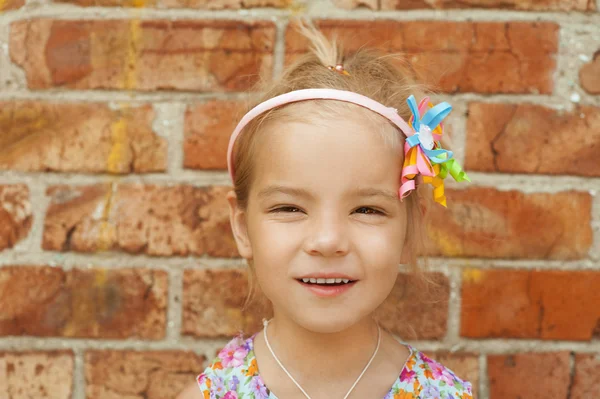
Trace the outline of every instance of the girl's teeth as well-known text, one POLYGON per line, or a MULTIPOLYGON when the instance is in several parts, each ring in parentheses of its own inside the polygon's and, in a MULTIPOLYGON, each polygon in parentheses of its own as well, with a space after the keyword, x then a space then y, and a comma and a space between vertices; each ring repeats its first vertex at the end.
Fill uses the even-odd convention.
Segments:
POLYGON ((302 278, 303 283, 324 284, 333 284, 348 283, 352 280, 347 279, 337 278, 333 279, 333 278, 329 279, 319 278, 302 278))

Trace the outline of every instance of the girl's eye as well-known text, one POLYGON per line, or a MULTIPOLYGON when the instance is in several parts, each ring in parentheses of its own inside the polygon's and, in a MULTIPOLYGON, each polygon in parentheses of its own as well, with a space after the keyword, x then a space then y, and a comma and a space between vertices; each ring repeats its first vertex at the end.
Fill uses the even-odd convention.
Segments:
POLYGON ((300 212, 300 209, 297 208, 292 206, 283 206, 285 207, 280 207, 272 210, 269 212, 276 213, 280 213, 278 212, 287 213, 295 213, 300 212))
POLYGON ((356 210, 355 212, 363 214, 372 215, 383 215, 383 212, 380 211, 369 207, 361 207, 357 209, 356 210))

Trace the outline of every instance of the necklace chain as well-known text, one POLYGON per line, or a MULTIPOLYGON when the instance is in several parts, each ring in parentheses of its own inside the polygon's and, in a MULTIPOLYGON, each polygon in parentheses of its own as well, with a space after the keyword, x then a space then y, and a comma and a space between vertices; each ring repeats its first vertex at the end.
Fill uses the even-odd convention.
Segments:
MULTIPOLYGON (((271 346, 267 337, 267 327, 270 321, 265 319, 263 320, 264 328, 263 330, 265 342, 274 359, 275 359, 278 364, 287 375, 302 392, 306 397, 307 399, 311 399, 311 398, 295 379, 292 376, 288 371, 283 365, 275 354, 271 346)), ((372 356, 350 389, 344 397, 344 399, 347 399, 350 394, 363 376, 371 364, 379 350, 381 339, 381 330, 379 324, 377 324, 378 332, 378 336, 377 345, 375 350, 372 356)))

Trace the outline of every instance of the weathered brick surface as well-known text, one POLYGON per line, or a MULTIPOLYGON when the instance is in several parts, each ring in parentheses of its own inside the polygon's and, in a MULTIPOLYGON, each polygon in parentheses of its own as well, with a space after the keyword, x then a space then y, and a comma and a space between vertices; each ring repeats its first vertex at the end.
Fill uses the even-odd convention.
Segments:
POLYGON ((72 399, 74 357, 72 351, 51 351, 39 352, 0 352, 0 397, 8 399, 24 399, 28 398, 45 399, 72 399))
POLYGON ((29 198, 29 188, 25 185, 18 184, 16 185, 0 185, 0 251, 12 247, 19 241, 26 237, 30 231, 33 219, 31 206, 29 198))
MULTIPOLYGON (((354 51, 365 45, 379 47, 387 53, 403 52, 421 79, 447 92, 514 93, 551 93, 554 85, 553 76, 556 64, 555 60, 559 28, 557 24, 546 22, 456 22, 434 21, 401 22, 385 20, 369 21, 323 20, 316 23, 327 36, 336 35, 347 50, 354 51)), ((291 25, 286 32, 287 62, 292 61, 297 55, 307 51, 307 42, 291 25)))
POLYGON ((431 207, 431 220, 428 229, 432 247, 429 251, 431 255, 446 256, 493 258, 581 259, 587 257, 592 244, 591 213, 591 195, 584 192, 535 193, 527 194, 516 191, 501 191, 487 187, 472 187, 460 190, 447 190, 448 209, 438 206, 431 207))
POLYGON ((596 354, 575 354, 575 373, 573 378, 573 382, 571 390, 571 399, 583 399, 600 397, 600 355, 596 354))
POLYGON ((0 321, 0 335, 24 335, 102 338, 120 338, 137 337, 149 339, 161 339, 165 333, 168 279, 165 272, 153 270, 131 269, 108 270, 104 269, 75 269, 68 271, 52 267, 8 266, 0 269, 0 307, 4 312, 0 321))
POLYGON ((21 8, 25 3, 25 1, 23 0, 6 0, 0 4, 0 11, 5 11, 17 9, 21 8))
POLYGON ((600 94, 600 48, 595 54, 593 60, 586 64, 581 67, 579 74, 580 84, 584 90, 591 94, 600 94))
POLYGON ((182 333, 199 337, 229 337, 235 335, 241 330, 249 335, 262 329, 262 319, 265 315, 252 308, 242 310, 248 293, 247 274, 245 270, 187 270, 184 274, 183 299, 182 333))
POLYGON ((438 352, 436 353, 432 353, 430 357, 439 362, 451 370, 462 379, 471 383, 472 386, 473 398, 479 398, 479 382, 480 378, 479 371, 479 360, 477 354, 467 353, 454 353, 438 352))
POLYGON ((185 387, 194 382, 196 376, 202 372, 205 360, 203 356, 196 355, 192 352, 174 351, 88 351, 85 355, 86 399, 156 399, 175 398, 185 387))
POLYGON ((600 271, 546 271, 524 270, 490 270, 468 269, 463 272, 461 326, 461 336, 473 338, 531 338, 547 340, 590 340, 598 337, 598 320, 600 320, 600 290, 600 271))
POLYGON ((469 170, 492 172, 519 173, 562 174, 586 176, 600 176, 600 164, 597 155, 600 143, 600 107, 580 106, 570 112, 558 111, 538 105, 528 104, 500 104, 472 103, 469 107, 465 167, 469 170))
POLYGON ((271 22, 257 22, 202 20, 89 20, 81 21, 71 20, 35 19, 14 22, 11 26, 10 39, 10 51, 12 59, 25 70, 28 86, 33 89, 46 89, 56 87, 76 89, 111 89, 220 91, 245 90, 258 80, 259 74, 270 77, 275 29, 271 22))
POLYGON ((490 8, 541 11, 593 11, 597 9, 593 0, 494 0, 332 0, 340 8, 351 9, 363 6, 373 10, 387 10, 422 9, 434 8, 439 9, 468 8, 490 8))
POLYGON ((396 283, 390 295, 377 311, 376 316, 383 327, 405 339, 441 339, 446 335, 448 316, 448 304, 450 285, 447 277, 440 273, 430 273, 426 277, 436 285, 423 285, 421 281, 408 274, 400 273, 397 278, 396 283), (424 291, 425 287, 429 291, 424 291))
POLYGON ((198 169, 227 169, 226 157, 229 138, 238 121, 243 115, 245 108, 244 103, 239 101, 213 100, 207 102, 188 107, 185 116, 184 163, 185 168, 198 169))
POLYGON ((188 8, 216 10, 231 9, 245 9, 263 7, 267 7, 282 8, 290 5, 293 0, 55 0, 59 2, 69 3, 87 7, 91 6, 112 7, 116 6, 121 7, 134 7, 138 8, 143 7, 178 8, 188 8))
POLYGON ((231 231, 225 194, 231 188, 225 187, 198 188, 190 186, 176 186, 172 187, 135 184, 115 184, 77 187, 65 186, 51 187, 48 192, 51 198, 44 225, 43 248, 49 250, 92 252, 110 249, 161 256, 180 255, 184 256, 208 254, 212 256, 237 257, 237 250, 231 231))
POLYGON ((560 398, 569 398, 568 394, 570 378, 569 352, 559 352, 555 353, 533 353, 509 355, 498 355, 488 356, 489 399, 507 399, 526 398, 531 399, 560 398))
POLYGON ((50 103, 35 101, 0 102, 0 169, 9 169, 27 171, 94 172, 123 173, 165 171, 167 159, 167 142, 152 131, 152 122, 155 116, 151 106, 147 106, 114 110, 104 104, 50 103))

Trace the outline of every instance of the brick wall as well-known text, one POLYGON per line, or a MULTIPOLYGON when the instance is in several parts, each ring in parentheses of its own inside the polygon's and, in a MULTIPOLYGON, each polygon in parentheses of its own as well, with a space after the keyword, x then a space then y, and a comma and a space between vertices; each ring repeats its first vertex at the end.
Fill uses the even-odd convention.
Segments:
POLYGON ((405 292, 413 287, 409 277, 401 275, 386 307, 385 325, 472 381, 482 399, 538 398, 575 399, 600 397, 600 76, 600 3, 589 0, 6 0, 0 2, 0 274, 0 398, 104 399, 171 398, 194 377, 238 328, 258 329, 259 315, 240 312, 246 290, 245 275, 230 234, 224 193, 229 183, 224 167, 226 143, 244 92, 262 75, 270 77, 307 46, 289 27, 291 16, 311 15, 328 35, 338 32, 350 49, 368 44, 406 53, 426 81, 441 89, 437 100, 450 100, 455 108, 450 121, 456 152, 473 179, 471 186, 451 186, 447 224, 432 226, 432 277, 440 284, 443 301, 435 307, 405 302, 405 292))

